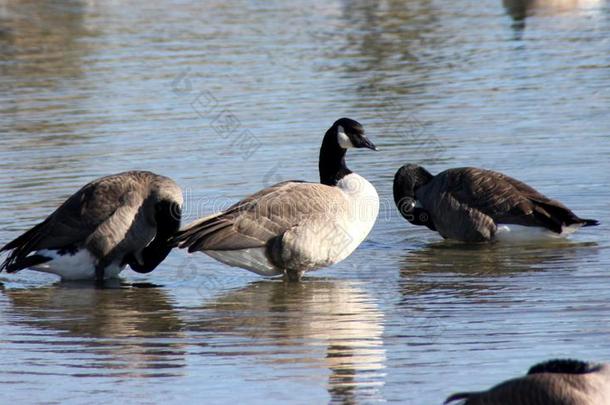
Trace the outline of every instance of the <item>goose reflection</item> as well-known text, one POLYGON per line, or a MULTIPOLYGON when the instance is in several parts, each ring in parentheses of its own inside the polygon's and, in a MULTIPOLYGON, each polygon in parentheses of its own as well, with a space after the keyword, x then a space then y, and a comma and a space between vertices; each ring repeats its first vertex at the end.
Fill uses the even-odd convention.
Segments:
POLYGON ((594 7, 603 3, 603 0, 503 0, 502 2, 507 11, 515 20, 522 19, 537 12, 552 14, 572 11, 590 8, 594 7))
POLYGON ((335 32, 337 36, 345 36, 347 49, 339 49, 335 55, 328 55, 328 60, 341 60, 346 53, 358 55, 344 62, 345 72, 356 74, 361 83, 358 89, 360 93, 372 92, 383 94, 387 93, 398 94, 413 93, 422 83, 410 77, 409 73, 425 73, 429 67, 420 64, 418 55, 424 50, 434 48, 440 39, 437 35, 431 35, 438 27, 437 11, 431 1, 423 0, 405 2, 400 0, 383 1, 358 0, 343 3, 342 18, 349 29, 335 32))
POLYGON ((484 291, 487 294, 492 283, 497 282, 497 277, 526 272, 576 268, 583 261, 598 253, 599 247, 596 242, 579 242, 567 240, 543 244, 504 245, 498 244, 466 244, 449 241, 444 241, 430 244, 421 249, 409 252, 402 261, 401 276, 406 294, 421 293, 440 290, 451 291, 466 294, 484 291))
POLYGON ((45 351, 70 352, 87 357, 85 362, 91 373, 110 373, 133 377, 176 375, 175 369, 184 367, 184 351, 177 341, 181 337, 182 323, 165 293, 159 288, 144 285, 105 289, 91 289, 89 285, 69 284, 64 283, 42 288, 30 289, 8 289, 0 290, 9 300, 7 312, 10 322, 27 326, 35 330, 40 339, 31 343, 43 345, 45 351), (92 353, 96 356, 94 361, 89 360, 92 353))
POLYGON ((5 59, 16 63, 3 64, 2 73, 7 74, 37 87, 52 87, 57 84, 48 81, 54 79, 71 78, 82 73, 82 52, 87 50, 87 45, 78 39, 91 34, 84 24, 84 16, 86 12, 86 5, 77 0, 67 1, 59 0, 8 0, 1 3, 0 10, 0 55, 5 59))
MULTIPOLYGON (((573 12, 590 8, 595 7, 603 3, 603 0, 502 0, 502 3, 507 13, 513 20, 513 27, 518 34, 525 28, 525 21, 527 17, 536 14, 542 14, 549 15, 561 13, 573 12)), ((517 34, 517 39, 520 39, 520 35, 517 34)))
MULTIPOLYGON (((186 322, 188 328, 211 336, 210 346, 214 346, 213 339, 219 336, 236 335, 245 339, 240 349, 240 355, 252 355, 264 363, 280 367, 315 369, 324 368, 330 371, 327 388, 333 402, 352 403, 358 399, 374 400, 380 398, 380 388, 383 384, 383 370, 385 366, 385 351, 383 345, 383 316, 377 306, 358 283, 346 281, 331 281, 310 279, 303 283, 285 283, 277 281, 262 281, 253 283, 242 289, 228 293, 202 308, 206 315, 186 322)), ((309 376, 319 374, 308 372, 309 376)))

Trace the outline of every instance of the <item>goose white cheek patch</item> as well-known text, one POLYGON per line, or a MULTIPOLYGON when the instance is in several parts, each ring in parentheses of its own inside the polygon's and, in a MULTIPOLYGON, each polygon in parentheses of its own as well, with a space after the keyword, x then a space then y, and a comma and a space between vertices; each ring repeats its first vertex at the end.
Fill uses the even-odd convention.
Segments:
POLYGON ((352 148, 354 147, 351 141, 345 132, 343 127, 339 125, 338 128, 337 133, 338 143, 342 148, 347 149, 352 148))

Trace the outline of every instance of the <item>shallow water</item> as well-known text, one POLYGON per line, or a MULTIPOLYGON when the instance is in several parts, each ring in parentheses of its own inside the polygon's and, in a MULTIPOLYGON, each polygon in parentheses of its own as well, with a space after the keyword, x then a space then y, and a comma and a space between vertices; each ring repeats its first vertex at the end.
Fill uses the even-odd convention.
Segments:
POLYGON ((182 401, 274 403, 350 403, 393 402, 436 405, 453 391, 482 388, 525 371, 533 362, 557 356, 610 361, 610 236, 610 141, 608 120, 610 101, 610 5, 605 1, 318 1, 310 2, 208 1, 195 5, 180 1, 139 2, 21 1, 0 0, 0 240, 5 243, 45 217, 66 197, 92 178, 129 169, 147 169, 173 177, 186 190, 186 221, 222 208, 249 193, 283 179, 317 179, 317 155, 322 134, 337 117, 348 116, 360 120, 381 152, 353 151, 348 156, 350 167, 372 181, 383 200, 379 220, 367 241, 346 262, 308 275, 303 283, 291 286, 222 265, 203 255, 174 251, 156 271, 146 276, 125 270, 122 282, 100 291, 87 284, 59 284, 53 276, 28 271, 0 277, 0 388, 3 402, 94 403, 121 401, 177 402, 182 401), (600 219, 603 225, 578 231, 569 241, 543 246, 467 246, 441 241, 437 234, 408 224, 397 214, 390 196, 394 170, 407 161, 423 164, 433 172, 464 165, 496 169, 521 179, 572 207, 580 216, 600 219))

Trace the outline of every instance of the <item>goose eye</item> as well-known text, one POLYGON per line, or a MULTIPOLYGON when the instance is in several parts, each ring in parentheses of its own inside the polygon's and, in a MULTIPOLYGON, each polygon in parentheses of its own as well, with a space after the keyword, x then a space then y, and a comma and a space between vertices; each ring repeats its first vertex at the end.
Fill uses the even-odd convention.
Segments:
POLYGON ((400 200, 397 205, 399 210, 401 214, 405 215, 411 213, 415 207, 416 203, 414 199, 410 197, 405 197, 400 200))

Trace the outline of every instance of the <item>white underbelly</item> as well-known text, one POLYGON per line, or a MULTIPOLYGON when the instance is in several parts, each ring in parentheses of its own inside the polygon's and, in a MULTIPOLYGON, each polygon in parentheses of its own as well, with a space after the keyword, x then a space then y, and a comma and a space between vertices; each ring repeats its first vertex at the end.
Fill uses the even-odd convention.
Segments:
POLYGON ((494 239, 498 241, 511 242, 529 242, 555 240, 567 237, 581 227, 580 224, 564 227, 562 233, 560 234, 553 232, 543 227, 534 227, 511 224, 498 224, 494 239))
MULTIPOLYGON (((33 253, 35 254, 52 258, 51 261, 31 267, 32 270, 58 275, 64 280, 86 280, 95 278, 95 267, 96 261, 93 255, 86 249, 80 249, 73 254, 67 253, 60 255, 57 250, 50 250, 44 249, 33 253)), ((104 279, 116 278, 124 267, 117 263, 113 263, 104 270, 104 279)))
POLYGON ((253 248, 233 250, 210 250, 204 251, 204 253, 221 262, 230 266, 243 268, 263 276, 274 276, 282 274, 282 270, 275 267, 268 259, 266 253, 266 248, 262 247, 260 248, 253 248))

